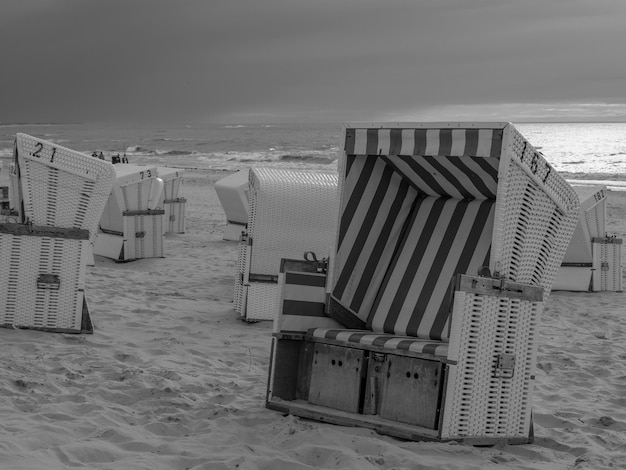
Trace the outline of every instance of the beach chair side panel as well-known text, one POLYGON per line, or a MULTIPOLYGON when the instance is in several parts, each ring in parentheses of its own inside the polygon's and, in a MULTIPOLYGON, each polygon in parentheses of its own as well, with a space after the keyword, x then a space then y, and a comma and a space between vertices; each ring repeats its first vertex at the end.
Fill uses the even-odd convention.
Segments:
POLYGON ((578 197, 572 188, 522 136, 516 129, 509 125, 505 133, 503 143, 503 160, 499 169, 499 181, 496 202, 496 220, 501 222, 495 226, 492 250, 491 271, 512 281, 544 287, 547 296, 553 285, 578 220, 580 205, 578 197))
POLYGON ((54 237, 0 233, 0 256, 4 266, 0 273, 0 325, 10 327, 36 329, 48 331, 82 333, 86 263, 91 243, 86 239, 70 239, 54 237))
POLYGON ((592 290, 597 292, 602 291, 607 291, 622 292, 623 274, 622 259, 622 239, 602 237, 604 238, 592 238, 593 250, 593 273, 592 290))
POLYGON ((180 234, 185 233, 185 217, 186 199, 182 198, 179 198, 175 200, 165 200, 163 205, 164 213, 164 227, 165 233, 180 234))
POLYGON ((541 315, 543 310, 543 288, 517 284, 508 285, 499 280, 459 276, 453 305, 451 335, 448 358, 452 362, 449 367, 441 432, 441 438, 510 439, 528 442, 531 438, 532 400, 541 315))
POLYGON ((129 211, 124 213, 124 260, 164 257, 163 215, 164 211, 160 210, 152 211, 139 211, 135 212, 129 211))

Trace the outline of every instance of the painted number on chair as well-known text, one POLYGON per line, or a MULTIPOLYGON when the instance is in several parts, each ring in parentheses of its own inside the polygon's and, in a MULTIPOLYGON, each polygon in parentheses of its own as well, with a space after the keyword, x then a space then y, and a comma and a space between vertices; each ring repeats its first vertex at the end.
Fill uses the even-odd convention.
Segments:
POLYGON ((604 189, 602 189, 593 195, 596 202, 598 202, 602 200, 606 197, 606 194, 604 189))
POLYGON ((541 179, 543 183, 545 183, 552 171, 551 167, 539 152, 533 150, 532 156, 529 158, 526 157, 525 147, 520 157, 520 162, 526 165, 529 169, 533 175, 537 175, 543 169, 545 173, 541 179))
POLYGON ((152 177, 152 171, 150 170, 146 170, 144 171, 140 171, 140 179, 142 179, 142 181, 145 177, 150 178, 152 177))
POLYGON ((51 147, 51 152, 49 156, 43 154, 48 152, 44 152, 44 144, 41 142, 37 142, 35 145, 35 150, 29 154, 33 157, 42 159, 42 158, 47 160, 50 162, 54 162, 54 158, 56 154, 56 147, 51 147))

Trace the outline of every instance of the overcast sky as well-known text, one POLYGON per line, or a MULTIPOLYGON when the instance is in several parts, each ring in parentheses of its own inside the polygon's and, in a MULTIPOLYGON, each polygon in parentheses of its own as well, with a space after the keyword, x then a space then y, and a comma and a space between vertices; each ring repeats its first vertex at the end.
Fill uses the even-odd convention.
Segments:
POLYGON ((0 0, 0 122, 65 122, 132 119, 180 122, 239 122, 429 120, 607 120, 626 119, 626 0, 0 0))

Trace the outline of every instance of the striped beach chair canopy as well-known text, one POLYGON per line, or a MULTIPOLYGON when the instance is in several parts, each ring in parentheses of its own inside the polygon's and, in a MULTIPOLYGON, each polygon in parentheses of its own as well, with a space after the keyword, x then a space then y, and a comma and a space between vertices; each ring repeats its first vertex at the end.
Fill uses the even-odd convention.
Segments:
POLYGON ((439 123, 387 124, 346 125, 344 151, 339 170, 340 216, 331 292, 333 309, 347 326, 370 329, 376 332, 413 336, 444 341, 448 339, 451 283, 456 274, 476 274, 484 265, 497 276, 550 289, 577 219, 578 199, 569 185, 510 123, 439 123))

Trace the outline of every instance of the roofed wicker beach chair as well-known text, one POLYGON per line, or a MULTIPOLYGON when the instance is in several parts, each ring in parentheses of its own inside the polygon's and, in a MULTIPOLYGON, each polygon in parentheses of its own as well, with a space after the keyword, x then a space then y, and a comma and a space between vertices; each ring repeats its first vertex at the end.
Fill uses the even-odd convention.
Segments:
POLYGON ((581 204, 579 219, 554 285, 554 290, 583 291, 621 291, 622 268, 621 263, 621 248, 622 240, 607 235, 605 224, 607 189, 606 185, 590 184, 579 184, 569 181, 577 194, 581 204))
POLYGON ((273 320, 276 315, 277 296, 278 288, 277 282, 281 259, 297 257, 302 258, 305 251, 309 251, 321 259, 329 254, 335 238, 337 217, 337 175, 333 173, 310 171, 263 168, 257 168, 249 170, 249 214, 247 230, 241 237, 234 291, 234 308, 245 321, 273 320))
POLYGON ((279 316, 275 324, 266 407, 285 413, 336 424, 368 427, 381 433, 414 440, 455 440, 472 444, 527 443, 532 440, 532 399, 539 328, 544 299, 549 293, 578 219, 579 201, 572 188, 510 123, 396 123, 346 126, 344 152, 339 164, 339 218, 336 242, 328 263, 283 260, 280 273, 279 316))
POLYGON ((227 220, 227 225, 224 230, 223 240, 240 241, 241 233, 246 230, 249 213, 249 203, 248 199, 249 185, 249 170, 240 170, 221 179, 215 183, 215 190, 225 213, 227 220))
POLYGON ((180 191, 184 169, 164 167, 157 167, 158 177, 164 182, 164 198, 163 205, 164 213, 163 217, 164 223, 164 233, 181 234, 185 232, 185 217, 186 199, 180 196, 180 191))
POLYGON ((100 222, 100 230, 94 248, 94 254, 110 258, 121 262, 145 258, 164 257, 164 248, 163 217, 165 213, 164 208, 164 183, 158 176, 157 166, 145 166, 126 164, 117 164, 113 166, 117 175, 100 222))
POLYGON ((40 139, 23 134, 17 134, 14 155, 13 203, 18 213, 0 225, 0 325, 5 327, 37 329, 47 331, 79 333, 93 330, 84 294, 86 262, 90 252, 90 243, 95 237, 99 221, 115 178, 115 172, 111 164, 40 139))

